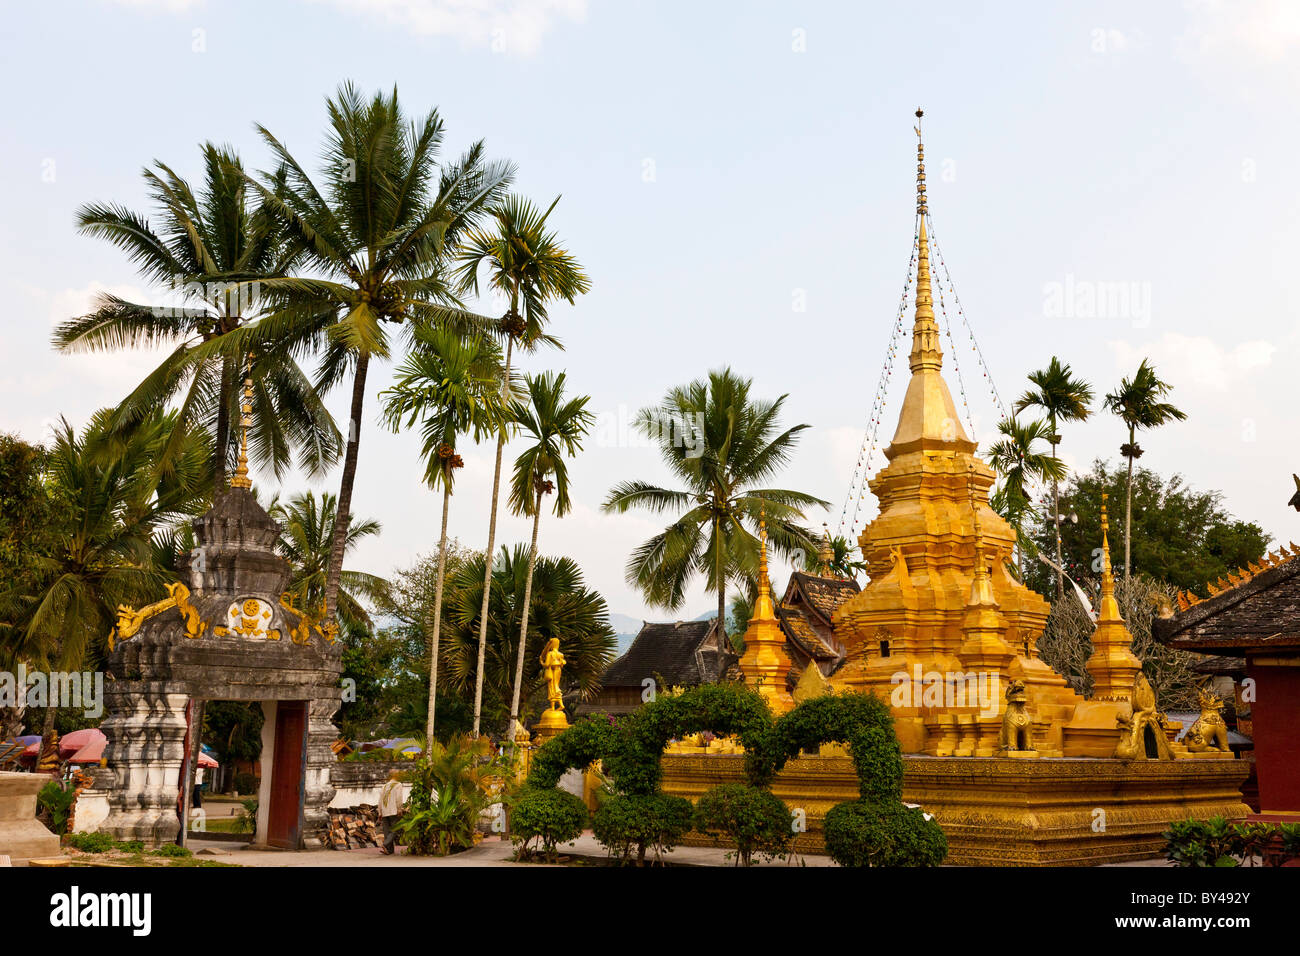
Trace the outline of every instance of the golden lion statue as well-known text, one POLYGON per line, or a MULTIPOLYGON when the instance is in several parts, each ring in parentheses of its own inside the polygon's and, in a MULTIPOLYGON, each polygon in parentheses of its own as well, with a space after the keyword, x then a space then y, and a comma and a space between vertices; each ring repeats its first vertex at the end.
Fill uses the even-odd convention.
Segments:
POLYGON ((1189 752, 1230 751, 1226 724, 1221 714, 1224 706, 1224 700, 1207 689, 1202 689, 1199 694, 1201 713, 1198 719, 1187 732, 1185 743, 1189 752))
POLYGON ((1032 741, 1032 720, 1027 708, 1027 698, 1024 681, 1014 678, 1009 684, 1006 694, 1007 706, 1003 719, 999 740, 1000 749, 1004 751, 1035 751, 1032 741))

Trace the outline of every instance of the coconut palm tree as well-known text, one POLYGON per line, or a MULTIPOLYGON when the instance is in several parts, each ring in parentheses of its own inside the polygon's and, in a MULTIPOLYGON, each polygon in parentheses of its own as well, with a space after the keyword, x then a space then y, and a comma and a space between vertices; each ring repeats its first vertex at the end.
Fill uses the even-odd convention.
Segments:
MULTIPOLYGON (((544 496, 554 492, 553 510, 557 518, 567 514, 571 506, 566 458, 575 456, 581 449, 583 440, 594 421, 594 416, 587 410, 588 396, 569 398, 564 395, 566 375, 549 373, 527 377, 528 402, 517 401, 512 404, 512 416, 520 432, 530 443, 517 459, 514 468, 509 504, 514 513, 533 517, 533 523, 523 599, 523 606, 529 606, 537 552, 538 535, 544 496)), ((521 615, 518 651, 510 714, 513 728, 518 718, 529 622, 527 615, 521 615)))
MULTIPOLYGON (((585 696, 597 691, 601 674, 614 657, 617 641, 603 596, 587 588, 578 565, 568 557, 538 556, 527 606, 529 648, 525 653, 524 700, 540 684, 541 670, 538 658, 548 640, 558 637, 565 656, 564 680, 585 696)), ((529 557, 523 544, 509 549, 502 547, 493 564, 487 616, 488 648, 484 672, 485 706, 491 722, 505 729, 514 669, 515 639, 520 632, 529 557)), ((449 672, 452 685, 467 691, 478 683, 477 663, 485 560, 477 553, 454 573, 449 583, 449 672)))
MULTIPOLYGON (((1057 450, 1061 440, 1059 425, 1063 422, 1085 421, 1090 415, 1090 405, 1095 395, 1090 384, 1073 376, 1069 365, 1061 363, 1054 355, 1045 369, 1034 371, 1027 377, 1034 387, 1026 391, 1013 407, 1016 415, 1030 408, 1037 408, 1046 414, 1050 432, 1051 457, 1058 457, 1057 450)), ((1063 561, 1061 541, 1059 499, 1059 479, 1053 478, 1051 482, 1052 494, 1053 522, 1056 532, 1056 597, 1059 601, 1064 595, 1063 561)))
MULTIPOLYGON (((292 496, 287 502, 273 500, 267 512, 281 525, 281 534, 276 543, 276 551, 290 563, 292 572, 286 591, 293 596, 297 607, 306 609, 322 607, 333 553, 332 545, 336 510, 334 496, 324 492, 318 500, 313 491, 292 496)), ((362 601, 377 601, 383 597, 388 583, 382 578, 365 572, 343 569, 339 576, 338 615, 347 627, 370 627, 371 621, 362 601)), ((350 522, 345 543, 345 553, 352 551, 362 539, 381 533, 381 524, 372 518, 350 522)))
POLYGON ((1003 478, 990 500, 991 506, 1015 529, 1021 566, 1033 543, 1025 531, 1025 523, 1037 515, 1031 504, 1030 485, 1047 481, 1058 481, 1065 476, 1065 469, 1059 459, 1049 452, 1041 452, 1034 446, 1040 441, 1049 442, 1053 433, 1046 421, 1021 422, 1012 415, 999 421, 998 431, 1003 437, 988 448, 988 461, 1003 478))
POLYGON ((1128 429, 1128 442, 1120 447, 1121 454, 1128 460, 1124 539, 1125 543, 1124 569, 1126 583, 1130 576, 1133 463, 1144 452, 1136 442, 1136 430, 1155 428, 1173 421, 1186 420, 1186 414, 1173 405, 1162 400, 1172 389, 1171 385, 1158 378, 1153 367, 1144 358, 1132 379, 1123 379, 1117 389, 1104 397, 1104 408, 1120 417, 1128 429))
MULTIPOLYGON (((322 472, 338 459, 342 438, 319 396, 288 350, 271 346, 259 349, 249 365, 247 353, 217 348, 226 335, 261 318, 267 303, 261 295, 260 278, 287 270, 292 263, 268 204, 258 203, 235 152, 210 143, 203 146, 204 182, 199 192, 161 161, 143 171, 144 183, 155 205, 157 229, 146 217, 116 204, 83 205, 76 216, 80 233, 107 240, 127 252, 146 281, 168 287, 173 298, 166 304, 153 306, 130 302, 110 293, 99 294, 93 312, 62 323, 53 334, 55 347, 70 353, 170 344, 175 348, 118 406, 109 420, 112 431, 131 429, 159 408, 177 400, 176 432, 160 451, 159 467, 167 468, 194 427, 205 429, 213 440, 215 491, 223 490, 229 464, 237 457, 241 435, 230 423, 238 421, 242 382, 247 374, 253 384, 254 423, 249 446, 255 463, 271 466, 278 477, 291 464, 296 450, 299 466, 312 475, 322 472)), ((271 189, 281 189, 281 177, 272 177, 271 189)))
POLYGON ((755 399, 750 396, 752 382, 725 367, 687 385, 670 390, 659 406, 640 410, 634 425, 659 445, 661 456, 681 488, 669 489, 636 479, 616 484, 601 507, 607 513, 623 513, 638 507, 655 513, 680 512, 672 524, 634 550, 625 574, 652 605, 675 610, 685 602, 687 585, 697 573, 704 575, 706 588, 716 594, 718 621, 724 624, 727 583, 758 577, 758 527, 761 510, 765 507, 770 544, 776 553, 790 560, 818 547, 810 533, 798 524, 803 508, 829 504, 806 493, 765 486, 788 461, 806 424, 779 431, 778 421, 786 396, 771 401, 755 399))
POLYGON ((352 83, 345 83, 326 104, 331 120, 325 144, 322 187, 318 188, 286 146, 264 127, 257 127, 284 172, 284 188, 278 190, 267 176, 257 186, 282 227, 298 269, 312 274, 271 276, 260 283, 275 300, 276 310, 238 343, 254 347, 268 341, 316 349, 322 355, 315 386, 323 393, 352 374, 348 431, 324 595, 327 619, 335 617, 356 472, 367 376, 371 360, 390 355, 389 325, 406 323, 471 328, 487 321, 461 308, 448 276, 447 257, 468 228, 500 199, 514 170, 510 164, 486 162, 483 142, 475 142, 456 162, 438 162, 445 129, 436 110, 409 122, 395 91, 365 99, 352 83))
MULTIPOLYGON (((468 230, 460 250, 459 289, 477 295, 480 290, 480 271, 486 269, 489 287, 508 301, 508 308, 496 327, 506 345, 502 384, 503 393, 509 385, 514 348, 518 347, 530 352, 544 344, 559 345, 558 341, 545 332, 549 304, 559 299, 571 303, 591 288, 590 281, 575 257, 566 251, 546 224, 560 197, 542 213, 527 199, 511 195, 499 206, 489 227, 468 230)), ((503 452, 510 431, 503 426, 497 440, 485 562, 478 670, 476 680, 473 734, 480 730, 483 672, 486 650, 489 590, 486 579, 492 574, 503 452)))
POLYGON ((446 569, 449 507, 456 471, 464 465, 455 447, 462 434, 476 442, 498 433, 507 411, 501 390, 502 352, 492 339, 477 335, 464 338, 445 329, 416 329, 415 347, 397 370, 397 383, 382 394, 387 423, 395 430, 422 422, 425 479, 432 490, 441 486, 443 498, 433 608, 424 624, 429 643, 430 673, 426 737, 433 742, 441 624, 446 569))
MULTIPOLYGON (((86 658, 112 630, 119 604, 137 606, 162 596, 164 577, 152 564, 154 534, 200 512, 211 486, 211 447, 202 432, 186 432, 177 422, 177 412, 156 412, 120 440, 113 455, 103 453, 103 443, 110 440, 112 412, 99 411, 79 436, 65 420, 56 429, 46 465, 46 477, 55 505, 58 544, 37 560, 36 573, 19 580, 0 582, 0 608, 7 609, 8 656, 38 663, 48 670, 81 670, 86 658), (169 472, 161 477, 154 464, 164 449, 175 443, 181 435, 169 472)), ((43 737, 50 744, 56 707, 46 709, 43 737)))

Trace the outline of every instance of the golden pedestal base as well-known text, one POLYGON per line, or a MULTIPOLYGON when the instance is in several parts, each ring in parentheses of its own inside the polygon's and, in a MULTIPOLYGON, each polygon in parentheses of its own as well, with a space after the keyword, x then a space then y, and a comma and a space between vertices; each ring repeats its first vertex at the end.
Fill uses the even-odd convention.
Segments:
MULTIPOLYGON (((932 813, 947 835, 950 865, 1093 865, 1159 857, 1165 844, 1160 835, 1170 822, 1191 817, 1241 819, 1249 813, 1238 788, 1249 772, 1246 762, 1221 760, 1130 761, 1078 758, 1041 758, 1037 759, 905 756, 904 800, 932 813)), ((774 783, 773 792, 792 809, 803 809, 808 828, 795 842, 796 852, 823 852, 822 819, 834 804, 859 798, 857 781, 849 758, 817 756, 790 761, 774 783)), ((743 781, 742 755, 664 755, 663 787, 666 792, 694 799, 719 783, 743 781)))
POLYGON ((568 729, 570 725, 563 709, 546 709, 533 728, 535 735, 545 741, 568 729))

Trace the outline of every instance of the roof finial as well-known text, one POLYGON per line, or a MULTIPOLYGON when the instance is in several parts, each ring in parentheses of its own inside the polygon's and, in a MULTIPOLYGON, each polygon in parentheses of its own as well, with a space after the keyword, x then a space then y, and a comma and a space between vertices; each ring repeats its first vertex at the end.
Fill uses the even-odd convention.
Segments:
POLYGON ((1121 618, 1114 593, 1115 583, 1112 566, 1109 554, 1108 533, 1109 526, 1107 505, 1108 493, 1103 490, 1101 509, 1102 550, 1101 588, 1100 606, 1098 616, 1098 620, 1116 620, 1121 618))
POLYGON ((252 407, 253 391, 252 369, 253 353, 249 352, 241 404, 241 417, 240 422, 241 434, 240 453, 237 467, 229 485, 233 488, 252 489, 249 477, 247 450, 249 430, 252 424, 252 407))

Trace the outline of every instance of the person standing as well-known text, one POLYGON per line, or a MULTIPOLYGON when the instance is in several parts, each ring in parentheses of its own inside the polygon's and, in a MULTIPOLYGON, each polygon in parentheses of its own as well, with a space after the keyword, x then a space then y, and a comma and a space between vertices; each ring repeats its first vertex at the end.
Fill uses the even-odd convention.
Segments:
POLYGON ((397 837, 396 825, 402 813, 403 802, 401 771, 392 770, 380 796, 379 809, 384 837, 382 853, 389 856, 395 853, 397 837))

